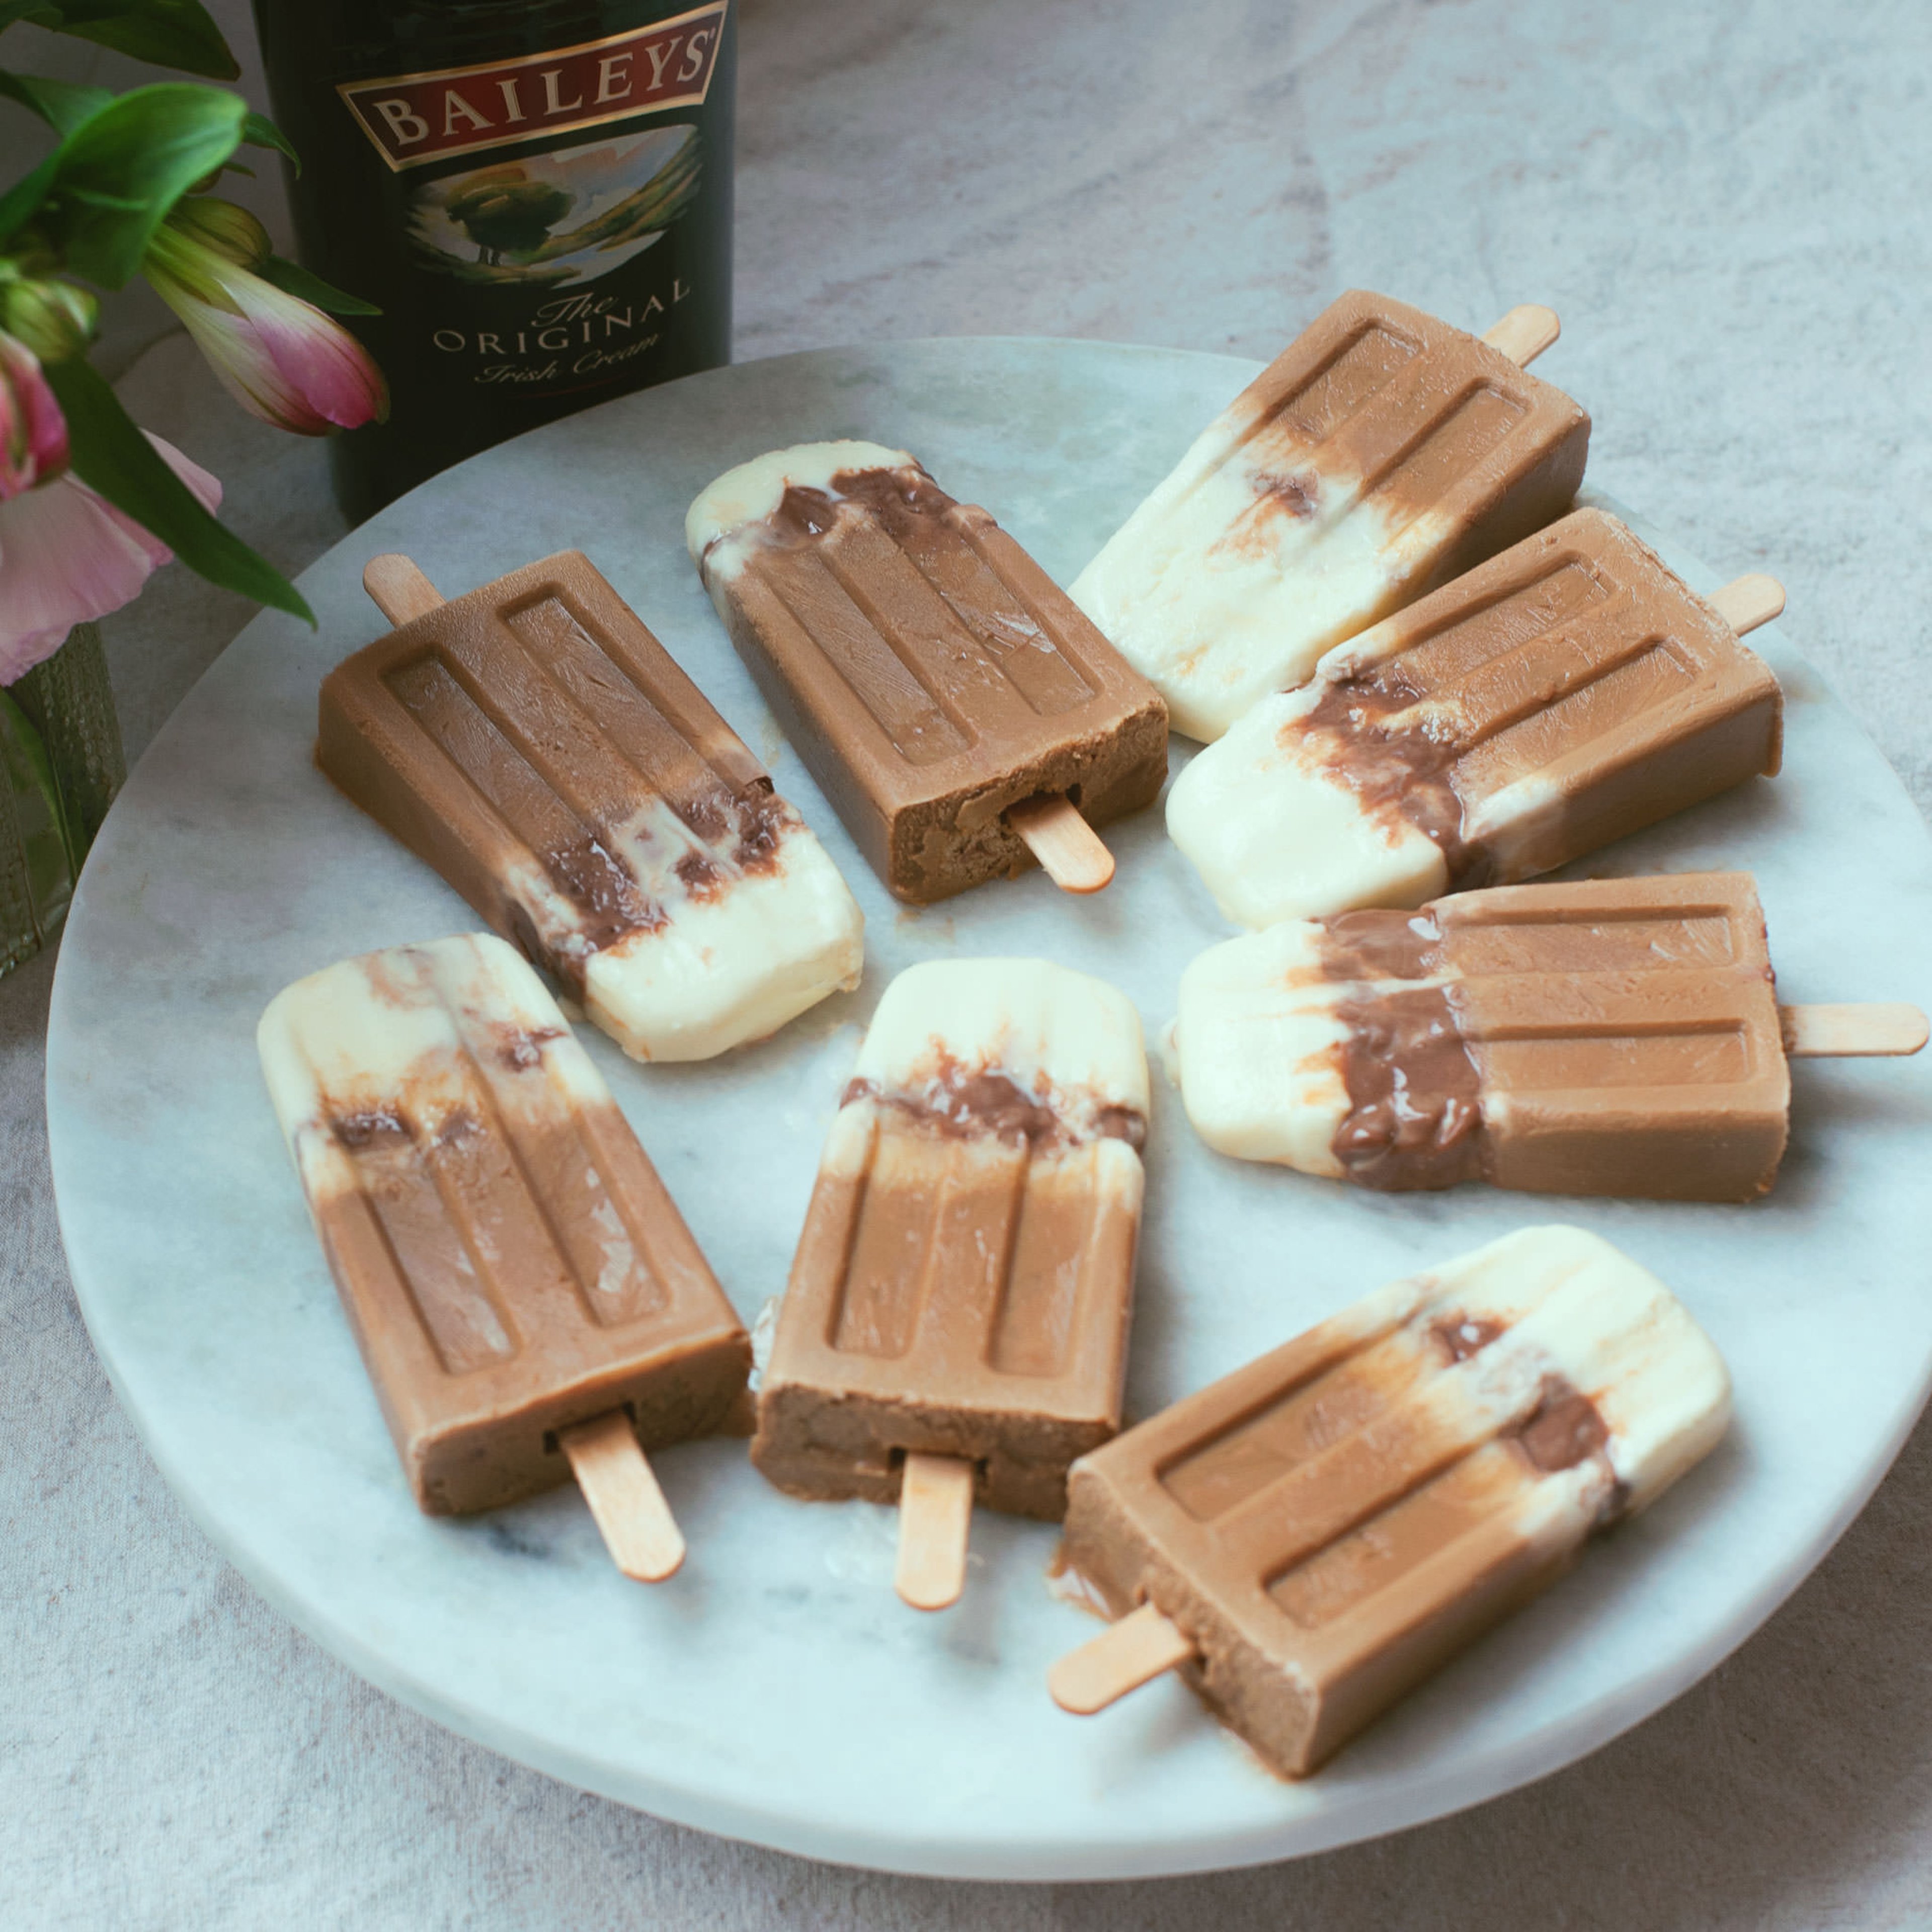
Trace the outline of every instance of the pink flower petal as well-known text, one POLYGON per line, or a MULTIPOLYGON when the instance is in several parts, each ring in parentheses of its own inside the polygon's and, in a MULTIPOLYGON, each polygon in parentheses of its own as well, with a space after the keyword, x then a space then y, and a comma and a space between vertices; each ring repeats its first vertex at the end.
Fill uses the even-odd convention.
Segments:
POLYGON ((0 501, 46 481, 64 470, 70 458, 64 419, 34 353, 16 339, 0 331, 0 501))
POLYGON ((225 387, 247 410, 275 426, 304 434, 325 434, 332 428, 352 428, 387 416, 387 391, 380 372, 356 338, 322 311, 251 273, 176 224, 165 225, 143 266, 148 280, 182 320, 225 387))
POLYGON ((357 340, 321 310, 266 281, 237 271, 226 278, 227 287, 284 378, 300 389, 309 406, 332 425, 352 428, 387 414, 386 385, 374 362, 357 340))
MULTIPOLYGON (((11 682, 56 650, 73 626, 119 608, 136 597, 154 568, 170 560, 172 553, 159 541, 70 474, 0 503, 0 686, 11 682)), ((219 482, 163 440, 150 434, 149 440, 205 507, 212 512, 221 501, 219 482)))
POLYGON ((151 258, 146 269, 147 278, 180 317, 223 386, 247 411, 273 425, 311 436, 326 433, 330 424, 313 409, 265 349, 254 327, 237 310, 199 299, 187 286, 158 268, 151 258))

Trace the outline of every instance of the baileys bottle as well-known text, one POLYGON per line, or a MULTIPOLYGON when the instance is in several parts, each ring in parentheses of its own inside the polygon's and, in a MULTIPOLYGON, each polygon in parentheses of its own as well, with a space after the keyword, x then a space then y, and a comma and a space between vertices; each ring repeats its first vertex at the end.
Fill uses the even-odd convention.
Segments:
POLYGON ((729 359, 735 28, 731 0, 678 9, 636 0, 254 0, 275 117, 303 161, 290 181, 302 260, 328 281, 380 306, 380 316, 343 317, 380 363, 392 388, 390 418, 333 439, 334 481, 344 511, 357 520, 448 464, 528 428, 629 390, 720 364, 729 359))

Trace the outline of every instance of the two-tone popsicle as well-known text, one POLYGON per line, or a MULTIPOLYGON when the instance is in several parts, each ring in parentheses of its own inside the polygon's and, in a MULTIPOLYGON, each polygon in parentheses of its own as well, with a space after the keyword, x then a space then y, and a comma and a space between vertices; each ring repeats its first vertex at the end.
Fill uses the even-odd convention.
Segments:
POLYGON ((317 762, 347 795, 443 875, 490 925, 554 975, 626 1052, 641 1060, 700 1060, 767 1035, 836 990, 856 986, 862 968, 862 916, 830 857, 746 746, 585 556, 568 551, 541 560, 447 603, 406 556, 379 556, 364 570, 364 584, 397 630, 338 665, 322 686, 317 762))
POLYGON ((894 979, 874 1015, 828 1139, 763 1374, 752 1460, 781 1489, 806 1497, 861 1497, 902 1505, 899 1594, 917 1608, 941 1608, 960 1592, 972 1504, 1057 1521, 1064 1508, 1067 1466, 1118 1427, 1143 1184, 1141 1155, 1150 1095, 1139 1021, 1132 1004, 1108 984, 1042 960, 972 959, 925 962, 894 979))
POLYGON ((1460 893, 1414 912, 1376 909, 1283 924, 1210 948, 1183 974, 1172 1040, 1174 1062, 1190 1120, 1218 1151, 1384 1190, 1445 1187, 1471 1178, 1530 1191, 1682 1199, 1749 1201, 1772 1186, 1786 1142, 1792 1057, 1912 1054, 1926 1042, 1925 1016, 1909 1004, 1778 1005, 1762 913, 1751 874, 1724 872, 1548 884, 1460 893))
POLYGON ((1112 878, 1114 860, 1092 829, 1153 802, 1166 776, 1168 717, 1162 700, 986 509, 954 501, 906 452, 850 441, 805 445, 769 453, 725 472, 694 500, 686 518, 687 545, 721 617, 794 746, 886 886, 898 898, 926 904, 1038 862, 1065 890, 1096 890, 1112 878))
POLYGON ((1168 829, 1231 920, 1252 928, 1367 906, 1414 906, 1458 888, 1510 883, 1553 869, 1780 764, 1782 697, 1774 675, 1738 637, 1782 610, 1783 591, 1767 576, 1742 578, 1707 600, 1694 594, 1620 521, 1593 508, 1567 517, 1329 654, 1308 685, 1264 698, 1180 774, 1167 802, 1168 829))
POLYGON ((750 1342, 692 1237, 590 1058, 532 969, 503 940, 476 934, 379 952, 334 965, 285 989, 266 1010, 257 1034, 263 1072, 316 1230, 418 1504, 434 1514, 488 1510, 577 1478, 619 1567, 643 1581, 675 1570, 685 1549, 643 1450, 742 1425, 750 1342))
POLYGON ((1443 1268, 1394 1284, 1124 1434, 1075 1464, 1070 1478, 1064 1556, 1119 1621, 1054 1666, 1048 1688, 1063 1708, 1084 1715, 1177 1666, 1220 1718, 1282 1774, 1306 1775, 1421 1679, 1562 1574, 1592 1534, 1651 1503, 1718 1443, 1730 1418, 1729 1378, 1717 1349, 1656 1278, 1599 1238, 1574 1227, 1525 1228, 1443 1268))

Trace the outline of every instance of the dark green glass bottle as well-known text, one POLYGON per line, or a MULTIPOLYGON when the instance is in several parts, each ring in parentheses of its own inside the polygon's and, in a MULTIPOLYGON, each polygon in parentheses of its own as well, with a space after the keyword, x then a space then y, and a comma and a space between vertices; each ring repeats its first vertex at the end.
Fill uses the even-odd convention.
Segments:
POLYGON ((275 117, 303 160, 290 180, 301 260, 328 280, 381 307, 380 316, 343 318, 380 362, 392 388, 390 418, 332 440, 336 493, 357 521, 432 474, 520 431, 632 389, 725 363, 730 353, 735 22, 731 0, 676 6, 660 0, 254 0, 275 117))

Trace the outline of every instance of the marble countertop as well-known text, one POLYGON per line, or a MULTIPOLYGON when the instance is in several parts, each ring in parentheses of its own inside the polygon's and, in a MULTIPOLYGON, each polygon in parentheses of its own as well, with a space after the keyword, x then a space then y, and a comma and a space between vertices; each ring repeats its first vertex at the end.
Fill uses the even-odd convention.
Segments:
MULTIPOLYGON (((1925 22, 1914 0, 1826 10, 1783 0, 1538 7, 1508 0, 1332 0, 1293 8, 1000 0, 942 10, 901 0, 801 8, 743 0, 737 353, 950 332, 1089 335, 1267 356, 1341 286, 1366 284, 1478 326, 1519 299, 1556 306, 1568 332, 1544 367, 1594 413, 1592 476, 1722 569, 1772 568, 1786 582, 1800 635, 1925 806, 1932 798, 1932 499, 1923 290, 1932 248, 1925 22)), ((1098 1887, 958 1886, 819 1867, 677 1829, 557 1784, 450 1736, 366 1687, 259 1601, 188 1522, 152 1468, 97 1367, 67 1282, 48 1179, 40 1088, 50 960, 0 983, 0 1895, 10 1926, 166 1928, 698 1925, 950 1929, 1447 1926, 1893 1927, 1932 1918, 1932 1432, 1922 1426, 1867 1511, 1800 1593, 1724 1668, 1661 1715, 1567 1773, 1458 1818, 1318 1859, 1216 1877, 1098 1887)), ((161 335, 121 380, 134 412, 224 478, 235 524, 292 574, 341 535, 316 446, 272 436, 226 406, 181 337, 161 335)), ((242 602, 170 571, 106 631, 131 754, 248 614, 242 602)))

